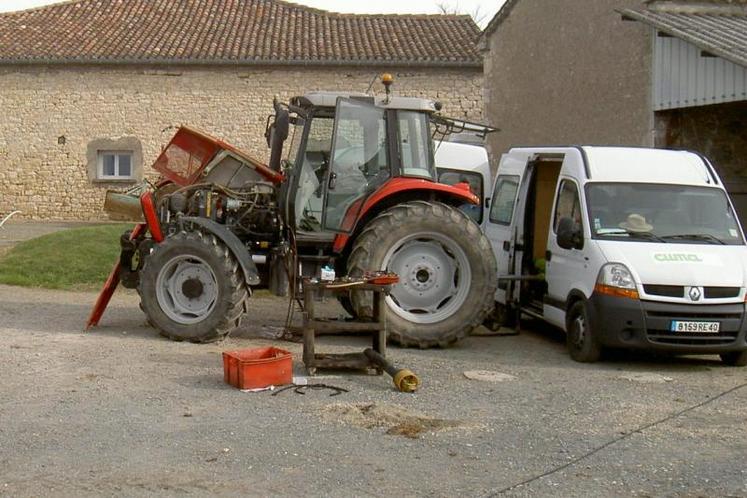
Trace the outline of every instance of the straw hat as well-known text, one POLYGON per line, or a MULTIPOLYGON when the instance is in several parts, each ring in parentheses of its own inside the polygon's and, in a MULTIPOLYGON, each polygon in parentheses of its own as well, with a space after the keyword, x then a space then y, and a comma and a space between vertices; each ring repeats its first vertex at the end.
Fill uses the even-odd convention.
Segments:
POLYGON ((647 223, 645 217, 641 215, 633 213, 629 215, 626 221, 619 224, 619 227, 631 232, 649 232, 653 230, 653 226, 647 223))

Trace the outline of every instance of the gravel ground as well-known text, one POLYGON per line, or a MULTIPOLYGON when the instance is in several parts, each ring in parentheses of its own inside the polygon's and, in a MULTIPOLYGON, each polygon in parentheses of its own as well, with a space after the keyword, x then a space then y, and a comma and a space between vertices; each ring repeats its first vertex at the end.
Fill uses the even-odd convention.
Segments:
MULTIPOLYGON (((203 346, 165 341, 146 325, 135 294, 118 292, 99 329, 91 333, 80 332, 96 295, 0 287, 0 496, 169 496, 178 495, 441 496, 546 495, 569 496, 747 496, 747 387, 747 369, 723 367, 715 357, 671 359, 620 353, 604 363, 583 366, 568 359, 559 333, 538 326, 515 337, 472 337, 451 350, 390 350, 390 357, 418 373, 425 384, 413 396, 394 391, 388 377, 321 372, 319 381, 350 390, 333 398, 326 392, 243 393, 223 384, 220 351, 273 344, 291 350, 298 364, 301 348, 295 343, 269 341, 258 336, 276 333, 284 324, 286 301, 274 298, 253 298, 250 319, 229 341, 203 346), (491 382, 467 379, 464 371, 487 370, 506 374, 491 382), (424 433, 402 431, 401 424, 423 423, 424 433)), ((318 349, 332 352, 364 348, 362 338, 324 338, 318 349)), ((323 306, 331 316, 341 312, 334 304, 323 306)))

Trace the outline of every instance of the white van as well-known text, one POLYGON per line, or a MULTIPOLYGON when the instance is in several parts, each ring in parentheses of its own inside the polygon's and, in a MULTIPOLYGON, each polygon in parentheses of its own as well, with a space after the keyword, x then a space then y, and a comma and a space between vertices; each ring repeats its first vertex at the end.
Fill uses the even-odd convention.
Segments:
POLYGON ((709 161, 695 153, 638 148, 600 147, 514 148, 502 157, 494 184, 486 232, 495 250, 500 280, 496 297, 498 317, 529 315, 564 329, 571 358, 584 362, 597 361, 603 348, 640 348, 665 350, 686 354, 719 354, 726 364, 744 366, 747 362, 745 303, 747 296, 747 248, 742 230, 724 186, 709 161))
POLYGON ((461 208, 479 225, 485 230, 488 216, 488 205, 485 192, 491 188, 492 182, 488 154, 484 145, 472 143, 463 143, 443 141, 435 143, 435 162, 438 174, 438 182, 450 185, 460 183, 468 183, 472 192, 481 199, 481 206, 466 205, 461 208))

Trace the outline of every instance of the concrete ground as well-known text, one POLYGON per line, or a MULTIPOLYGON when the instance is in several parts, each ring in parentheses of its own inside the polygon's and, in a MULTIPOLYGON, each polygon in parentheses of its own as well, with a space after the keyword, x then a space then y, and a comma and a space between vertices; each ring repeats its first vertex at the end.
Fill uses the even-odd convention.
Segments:
MULTIPOLYGON (((302 496, 529 496, 747 496, 747 369, 723 367, 716 357, 663 358, 621 353, 602 363, 584 366, 570 361, 558 332, 538 326, 514 337, 472 337, 453 349, 420 351, 390 348, 390 357, 421 375, 423 388, 413 395, 395 392, 388 377, 323 372, 314 380, 349 390, 331 398, 332 391, 245 393, 223 384, 221 351, 272 344, 292 351, 298 367, 300 345, 264 339, 282 330, 287 302, 276 298, 253 298, 249 319, 232 338, 220 344, 202 345, 168 342, 146 325, 135 294, 119 292, 99 329, 87 334, 81 330, 96 295, 0 287, 0 496, 302 496), (497 382, 467 379, 465 371, 497 371, 497 382)), ((324 338, 319 349, 331 352, 364 348, 363 338, 324 338)), ((331 316, 341 312, 334 303, 324 307, 331 316)))

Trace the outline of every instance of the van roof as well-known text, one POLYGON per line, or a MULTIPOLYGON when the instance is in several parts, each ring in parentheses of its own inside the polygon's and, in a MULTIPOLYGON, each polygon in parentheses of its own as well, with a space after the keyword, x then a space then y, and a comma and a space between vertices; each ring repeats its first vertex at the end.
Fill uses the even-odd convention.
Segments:
POLYGON ((700 156, 691 152, 646 148, 614 147, 597 147, 587 146, 583 148, 586 153, 592 181, 611 181, 661 183, 671 183, 693 185, 702 185, 713 184, 713 179, 706 165, 700 156))
POLYGON ((511 151, 522 155, 549 154, 565 154, 574 149, 582 149, 587 157, 590 180, 596 182, 630 182, 693 185, 715 185, 713 174, 700 155, 690 152, 650 148, 606 146, 554 147, 527 147, 515 148, 511 151))
POLYGON ((439 167, 470 171, 482 170, 489 167, 489 160, 487 151, 484 146, 449 142, 435 142, 435 152, 436 166, 439 167))

